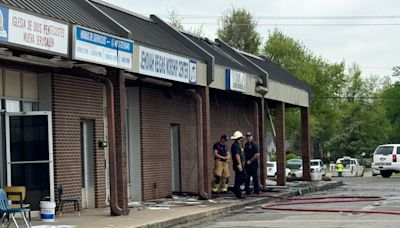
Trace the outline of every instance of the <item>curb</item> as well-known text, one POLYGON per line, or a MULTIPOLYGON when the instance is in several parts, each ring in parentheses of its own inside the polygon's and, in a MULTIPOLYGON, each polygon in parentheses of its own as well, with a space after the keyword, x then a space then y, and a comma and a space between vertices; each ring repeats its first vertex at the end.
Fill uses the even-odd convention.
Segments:
MULTIPOLYGON (((195 221, 211 216, 219 214, 224 214, 229 213, 233 211, 245 208, 246 206, 250 206, 267 203, 271 199, 267 198, 261 198, 255 199, 250 201, 237 203, 238 204, 231 205, 221 208, 216 209, 212 209, 208 211, 186 216, 184 216, 152 224, 148 224, 140 226, 140 228, 157 227, 161 228, 162 227, 169 227, 195 221)), ((321 186, 312 186, 301 188, 299 190, 295 190, 287 193, 277 194, 282 197, 291 197, 314 192, 327 190, 332 189, 339 187, 343 185, 343 181, 337 181, 321 186)))

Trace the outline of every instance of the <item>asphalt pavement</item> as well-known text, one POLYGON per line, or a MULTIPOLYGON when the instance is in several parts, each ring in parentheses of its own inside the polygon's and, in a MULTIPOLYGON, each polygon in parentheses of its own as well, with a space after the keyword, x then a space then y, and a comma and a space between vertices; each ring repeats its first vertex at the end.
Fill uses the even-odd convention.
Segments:
MULTIPOLYGON (((334 213, 318 212, 300 212, 272 211, 263 209, 259 206, 249 207, 243 210, 233 212, 234 213, 213 218, 200 224, 188 224, 187 227, 267 227, 276 228, 280 227, 289 228, 312 228, 316 227, 321 228, 327 227, 332 228, 344 227, 355 228, 363 228, 368 227, 375 228, 396 228, 400 227, 400 215, 372 214, 334 213)), ((346 184, 338 188, 326 191, 309 194, 302 196, 304 198, 322 196, 338 196, 342 195, 361 196, 380 196, 386 199, 382 201, 370 202, 344 203, 338 203, 303 205, 289 206, 292 207, 307 208, 330 209, 370 210, 387 210, 400 211, 400 177, 383 178, 380 176, 373 177, 369 176, 360 178, 340 178, 346 184)))

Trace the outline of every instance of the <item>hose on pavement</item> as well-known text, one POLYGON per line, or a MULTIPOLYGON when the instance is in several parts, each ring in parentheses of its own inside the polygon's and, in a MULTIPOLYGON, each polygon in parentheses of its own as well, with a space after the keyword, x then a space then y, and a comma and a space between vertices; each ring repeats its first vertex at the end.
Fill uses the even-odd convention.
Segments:
POLYGON ((329 196, 321 197, 299 198, 288 198, 276 196, 267 196, 265 197, 285 200, 289 200, 286 202, 281 202, 265 204, 261 206, 263 209, 270 210, 287 211, 310 212, 322 212, 345 213, 353 213, 377 214, 381 214, 400 215, 400 211, 378 210, 364 210, 342 209, 331 209, 309 208, 293 208, 283 207, 281 206, 304 205, 312 204, 333 203, 350 203, 359 202, 382 201, 386 199, 384 197, 376 196, 350 196, 344 195, 342 196, 329 196))

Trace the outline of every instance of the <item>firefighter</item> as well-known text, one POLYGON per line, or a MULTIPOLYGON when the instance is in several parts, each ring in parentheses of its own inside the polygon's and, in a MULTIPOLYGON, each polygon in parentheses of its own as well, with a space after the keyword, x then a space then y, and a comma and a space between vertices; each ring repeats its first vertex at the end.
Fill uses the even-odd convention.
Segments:
POLYGON ((343 166, 339 160, 336 165, 337 173, 338 173, 338 177, 342 177, 343 170, 343 166))
POLYGON ((236 131, 231 138, 234 142, 231 147, 233 169, 235 172, 235 181, 234 188, 233 192, 237 198, 244 198, 242 195, 241 186, 246 180, 247 176, 243 166, 244 159, 243 158, 242 151, 242 147, 243 135, 240 131, 236 131))
POLYGON ((226 193, 228 189, 228 179, 230 175, 229 170, 228 164, 227 164, 230 158, 226 144, 228 138, 226 135, 222 135, 219 141, 215 143, 213 147, 214 161, 214 177, 215 175, 214 181, 212 187, 212 192, 215 193, 226 193))
POLYGON ((251 176, 253 181, 254 191, 255 194, 259 194, 259 189, 258 164, 258 160, 260 156, 260 154, 259 147, 257 143, 253 141, 253 135, 251 132, 247 132, 246 137, 247 141, 244 147, 245 163, 245 170, 247 174, 247 179, 245 185, 245 190, 247 195, 251 194, 250 186, 250 182, 251 176))

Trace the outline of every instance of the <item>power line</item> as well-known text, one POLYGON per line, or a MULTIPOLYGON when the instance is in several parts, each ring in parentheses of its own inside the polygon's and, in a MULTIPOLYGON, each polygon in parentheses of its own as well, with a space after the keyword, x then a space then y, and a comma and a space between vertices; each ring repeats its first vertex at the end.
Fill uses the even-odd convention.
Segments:
MULTIPOLYGON (((363 15, 359 16, 253 16, 254 19, 269 20, 356 20, 389 19, 400 19, 400 15, 363 15)), ((178 17, 183 18, 204 19, 218 19, 222 17, 223 16, 205 15, 187 15, 181 14, 183 15, 175 15, 178 17)), ((169 17, 169 15, 160 15, 163 17, 169 17)), ((242 17, 240 16, 232 16, 235 17, 242 17)))
MULTIPOLYGON (((330 27, 338 27, 342 26, 346 27, 359 26, 399 26, 400 24, 400 23, 257 23, 257 26, 284 26, 297 27, 295 26, 302 27, 308 27, 306 26, 313 27, 325 27, 323 26, 330 27)), ((183 24, 196 25, 218 25, 218 23, 216 22, 186 22, 182 21, 181 23, 183 24)), ((249 25, 251 24, 245 23, 241 24, 236 24, 234 25, 244 26, 249 25)))
POLYGON ((357 100, 370 99, 388 99, 399 100, 400 98, 400 97, 388 97, 370 96, 359 96, 361 97, 353 96, 324 96, 320 97, 311 97, 311 99, 339 99, 337 100, 344 99, 353 99, 357 100))

